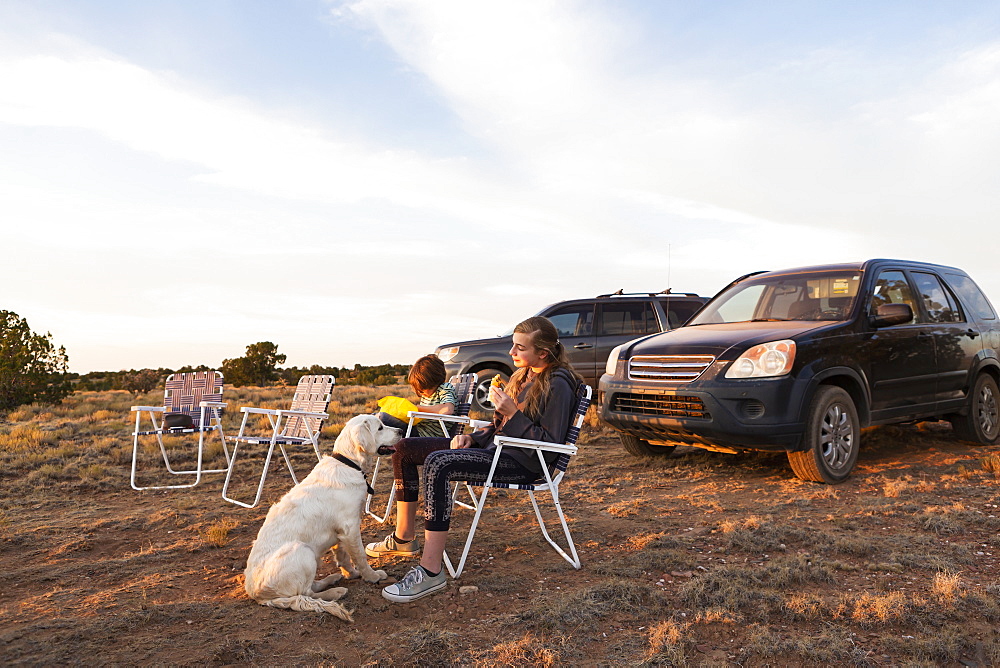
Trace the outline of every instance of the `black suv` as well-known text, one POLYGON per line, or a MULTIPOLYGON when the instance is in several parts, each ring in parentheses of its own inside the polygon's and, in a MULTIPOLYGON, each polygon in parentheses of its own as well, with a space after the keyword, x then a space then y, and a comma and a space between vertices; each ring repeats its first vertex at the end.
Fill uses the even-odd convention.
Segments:
POLYGON ((737 279, 706 304, 684 327, 627 343, 611 352, 599 390, 600 417, 619 431, 624 448, 634 455, 665 454, 681 443, 729 453, 747 449, 785 450, 795 475, 806 480, 834 483, 847 479, 857 459, 862 426, 939 419, 949 420, 960 438, 987 444, 996 441, 1000 428, 998 418, 1000 322, 988 299, 963 270, 913 261, 877 259, 861 263, 819 266, 753 274, 737 279))
MULTIPOLYGON (((549 318, 557 328, 574 368, 590 385, 595 385, 604 368, 608 353, 617 345, 650 333, 666 331, 682 324, 707 301, 696 294, 663 292, 627 294, 619 290, 615 293, 561 302, 544 307, 538 314, 549 318)), ((489 380, 498 373, 506 380, 513 371, 509 350, 512 344, 512 330, 497 337, 448 344, 438 347, 435 352, 444 361, 449 375, 477 372, 479 378, 474 407, 484 410, 491 409, 488 399, 489 380)))

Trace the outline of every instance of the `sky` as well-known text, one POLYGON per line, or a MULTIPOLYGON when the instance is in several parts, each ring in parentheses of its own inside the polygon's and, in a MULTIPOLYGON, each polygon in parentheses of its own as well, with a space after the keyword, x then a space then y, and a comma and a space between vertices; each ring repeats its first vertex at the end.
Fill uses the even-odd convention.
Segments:
POLYGON ((1000 305, 997 238, 1000 186, 1000 3, 992 1, 777 1, 315 0, 0 0, 0 309, 16 312, 66 350, 74 372, 222 364, 258 340, 275 342, 290 366, 410 363, 441 344, 499 334, 552 302, 613 292, 695 292, 710 297, 739 274, 885 256, 960 266, 1000 305))

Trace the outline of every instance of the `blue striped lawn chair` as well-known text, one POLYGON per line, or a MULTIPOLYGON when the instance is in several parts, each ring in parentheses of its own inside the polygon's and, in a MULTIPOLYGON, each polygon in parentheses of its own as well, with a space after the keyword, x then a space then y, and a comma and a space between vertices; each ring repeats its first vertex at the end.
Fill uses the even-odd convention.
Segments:
MULTIPOLYGON (((406 437, 410 436, 416 418, 437 421, 442 429, 442 436, 450 438, 462 433, 465 426, 470 423, 469 413, 471 409, 477 378, 477 373, 455 375, 449 381, 454 387, 455 395, 458 402, 455 407, 455 412, 451 415, 413 411, 408 412, 409 422, 405 433, 406 437)), ((385 511, 381 516, 373 512, 370 507, 373 495, 369 494, 366 500, 365 512, 379 523, 384 523, 391 514, 393 508, 395 493, 395 486, 391 485, 385 511)), ((379 457, 372 472, 371 485, 374 489, 376 480, 383 458, 379 457)), ((457 502, 467 508, 475 508, 463 502, 457 502)))
POLYGON ((221 425, 221 413, 226 404, 221 401, 223 389, 223 374, 215 370, 171 374, 165 380, 164 407, 132 406, 131 411, 136 413, 135 421, 133 454, 130 480, 132 488, 137 490, 189 488, 198 484, 203 473, 219 473, 228 471, 230 459, 221 425), (136 481, 137 468, 139 456, 139 440, 140 436, 155 436, 167 471, 173 475, 195 475, 194 481, 188 484, 151 486, 139 486, 136 481), (163 439, 163 435, 181 435, 198 433, 197 463, 195 469, 175 470, 170 461, 163 439), (203 469, 205 432, 218 432, 227 463, 226 469, 203 469), (187 426, 168 428, 164 422, 174 416, 187 416, 190 420, 187 426), (143 413, 148 413, 152 426, 151 430, 142 430, 140 422, 143 413), (157 419, 157 414, 161 414, 162 421, 157 419))
POLYGON ((321 455, 318 444, 323 421, 328 418, 327 411, 336 377, 329 375, 307 375, 299 379, 289 410, 277 410, 246 407, 241 408, 243 418, 238 435, 232 439, 235 443, 230 466, 222 491, 222 499, 246 508, 254 508, 260 500, 275 446, 279 447, 294 484, 299 483, 285 446, 310 444, 319 462, 321 455), (244 446, 267 445, 268 447, 255 497, 252 503, 246 503, 227 496, 236 459, 242 443, 244 446), (249 415, 266 415, 271 427, 270 435, 256 436, 246 433, 249 415))
POLYGON ((541 530, 547 542, 567 561, 578 570, 581 564, 559 500, 559 485, 563 479, 571 458, 578 450, 576 444, 585 415, 591 403, 592 387, 581 383, 577 393, 577 404, 565 443, 559 444, 497 435, 494 439, 496 449, 492 465, 485 483, 469 483, 470 487, 481 487, 482 491, 476 500, 477 507, 458 566, 454 567, 448 555, 444 553, 444 561, 453 578, 458 578, 463 571, 476 531, 486 498, 491 488, 528 491, 541 530), (493 482, 493 476, 500 454, 506 445, 535 451, 542 465, 542 478, 531 484, 513 484, 493 482), (534 493, 544 491, 549 492, 562 527, 567 545, 565 550, 552 538, 546 528, 534 493), (551 470, 546 465, 542 454, 547 452, 558 452, 559 456, 551 470))

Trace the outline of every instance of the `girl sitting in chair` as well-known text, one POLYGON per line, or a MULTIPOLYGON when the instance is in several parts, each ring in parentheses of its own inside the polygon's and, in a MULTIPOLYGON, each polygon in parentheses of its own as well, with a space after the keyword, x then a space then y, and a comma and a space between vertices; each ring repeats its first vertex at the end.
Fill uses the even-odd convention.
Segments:
MULTIPOLYGON (((447 583, 442 562, 452 509, 450 483, 457 481, 485 482, 494 458, 494 434, 557 443, 564 443, 575 406, 577 389, 582 380, 571 368, 555 327, 546 317, 534 316, 515 326, 510 354, 517 370, 505 388, 491 387, 490 398, 495 408, 493 422, 482 430, 452 438, 410 438, 399 441, 392 457, 397 501, 396 527, 394 532, 381 541, 367 545, 366 552, 372 557, 395 555, 413 556, 421 553, 415 529, 419 481, 417 467, 424 464, 424 549, 420 563, 396 583, 384 588, 383 596, 393 602, 405 602, 415 600, 444 588, 447 583)), ((536 453, 508 447, 502 451, 493 481, 517 484, 532 483, 542 474, 536 453)), ((550 466, 559 455, 548 452, 546 461, 550 466)))

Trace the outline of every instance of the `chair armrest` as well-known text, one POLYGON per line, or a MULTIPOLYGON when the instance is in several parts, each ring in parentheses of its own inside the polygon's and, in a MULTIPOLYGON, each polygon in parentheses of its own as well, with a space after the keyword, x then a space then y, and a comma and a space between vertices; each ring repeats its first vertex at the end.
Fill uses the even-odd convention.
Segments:
POLYGON ((276 413, 283 416, 290 416, 313 417, 320 418, 326 420, 329 416, 329 414, 324 412, 314 412, 298 410, 278 410, 276 413))
POLYGON ((491 421, 481 420, 470 420, 469 423, 472 428, 477 430, 488 426, 493 423, 491 421))
POLYGON ((259 414, 277 415, 280 411, 273 409, 265 409, 253 407, 241 407, 240 411, 244 413, 259 414))
POLYGON ((459 423, 457 422, 468 423, 471 419, 467 416, 459 416, 448 414, 431 413, 415 411, 409 411, 407 414, 408 418, 416 418, 438 420, 459 423))
POLYGON ((164 412, 164 407, 140 406, 132 406, 131 409, 132 412, 142 411, 159 412, 164 412))
POLYGON ((226 402, 222 402, 202 401, 199 405, 200 407, 211 408, 224 408, 228 405, 226 402))
POLYGON ((494 437, 494 442, 498 447, 509 446, 546 451, 564 453, 573 455, 578 451, 578 447, 574 445, 570 445, 562 443, 555 443, 533 440, 516 438, 499 435, 494 437))

